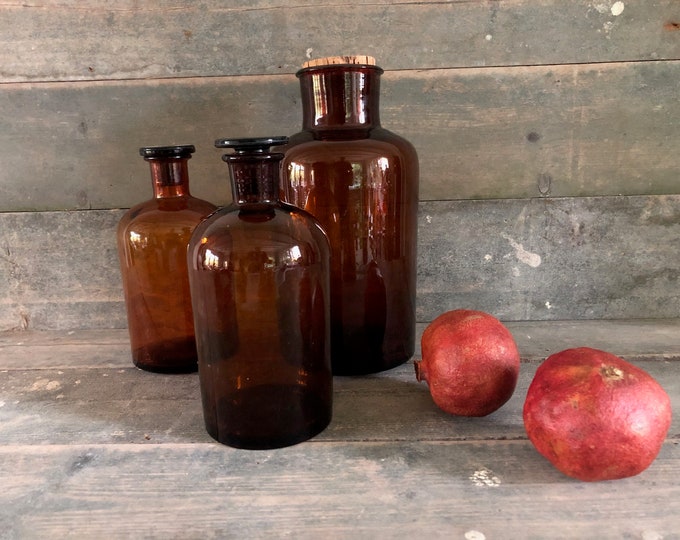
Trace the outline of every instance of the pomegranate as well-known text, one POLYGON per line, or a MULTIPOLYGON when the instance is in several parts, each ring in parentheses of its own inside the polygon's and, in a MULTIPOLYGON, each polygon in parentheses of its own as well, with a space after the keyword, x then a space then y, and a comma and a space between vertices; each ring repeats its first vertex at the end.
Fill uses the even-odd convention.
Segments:
POLYGON ((539 367, 529 387, 523 410, 524 425, 529 438, 538 451, 564 474, 583 481, 595 481, 617 479, 637 475, 648 467, 658 454, 671 424, 671 405, 669 396, 659 384, 645 371, 608 352, 584 347, 566 350, 549 356, 539 367))
POLYGON ((416 379, 427 382, 431 396, 437 406, 450 414, 464 416, 485 416, 495 411, 508 401, 515 389, 519 372, 520 359, 518 349, 510 332, 498 319, 484 312, 460 309, 444 313, 431 322, 425 330, 421 341, 422 361, 415 363, 416 379))

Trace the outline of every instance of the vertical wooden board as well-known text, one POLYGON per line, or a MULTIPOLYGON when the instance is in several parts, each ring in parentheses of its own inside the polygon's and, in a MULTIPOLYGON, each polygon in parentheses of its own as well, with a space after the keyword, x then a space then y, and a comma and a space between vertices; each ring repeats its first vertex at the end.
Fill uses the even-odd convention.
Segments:
POLYGON ((374 55, 389 70, 510 65, 535 65, 664 59, 678 59, 678 39, 674 24, 680 19, 677 3, 670 0, 595 3, 581 0, 566 3, 556 0, 497 2, 436 2, 300 1, 220 2, 214 0, 194 5, 180 5, 145 1, 115 5, 40 2, 0 6, 0 22, 3 28, 3 54, 0 58, 0 80, 7 82, 127 79, 293 73, 307 57, 355 53, 374 55))
POLYGON ((442 312, 456 308, 473 308, 489 312, 504 320, 537 320, 677 317, 680 312, 680 291, 677 286, 680 266, 680 195, 652 197, 624 197, 487 201, 430 202, 422 204, 419 225, 419 268, 417 294, 417 320, 430 320, 442 312))

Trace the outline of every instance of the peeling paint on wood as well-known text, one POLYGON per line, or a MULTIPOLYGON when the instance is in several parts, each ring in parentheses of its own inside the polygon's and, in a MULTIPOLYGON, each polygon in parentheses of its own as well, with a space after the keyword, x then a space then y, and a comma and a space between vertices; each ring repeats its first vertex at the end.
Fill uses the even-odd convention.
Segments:
POLYGON ((658 196, 527 200, 434 202, 422 205, 419 233, 418 321, 430 320, 443 311, 464 307, 488 311, 505 320, 611 319, 633 317, 677 317, 680 313, 680 250, 677 239, 680 235, 680 196, 658 196))

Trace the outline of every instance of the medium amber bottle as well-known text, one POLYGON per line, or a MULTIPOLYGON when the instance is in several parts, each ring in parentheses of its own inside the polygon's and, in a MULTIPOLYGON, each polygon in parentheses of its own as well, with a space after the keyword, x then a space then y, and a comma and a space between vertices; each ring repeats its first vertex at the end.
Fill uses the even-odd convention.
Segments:
POLYGON ((187 246, 192 233, 197 224, 217 207, 210 203, 191 196, 189 189, 188 161, 195 150, 191 145, 140 148, 140 153, 150 166, 154 198, 130 208, 120 220, 117 231, 117 241, 133 362, 140 369, 157 372, 190 372, 197 370, 197 358, 186 261, 187 246))
POLYGON ((381 127, 379 115, 379 87, 381 70, 371 57, 334 57, 309 62, 297 73, 301 88, 303 120, 302 131, 292 136, 286 149, 283 167, 282 199, 306 210, 317 218, 328 235, 331 247, 331 290, 332 366, 334 374, 353 375, 383 371, 405 362, 413 355, 415 346, 415 317, 417 218, 419 171, 418 159, 414 147, 403 138, 381 127))
POLYGON ((287 446, 306 440, 322 431, 330 422, 332 410, 332 377, 330 361, 329 292, 329 245, 324 232, 312 216, 279 200, 280 167, 283 154, 268 151, 271 146, 284 144, 288 139, 281 138, 218 140, 215 146, 234 149, 222 158, 228 164, 232 181, 233 204, 217 211, 196 228, 189 246, 188 263, 199 358, 199 375, 205 423, 208 433, 219 442, 238 448, 261 449, 287 446))

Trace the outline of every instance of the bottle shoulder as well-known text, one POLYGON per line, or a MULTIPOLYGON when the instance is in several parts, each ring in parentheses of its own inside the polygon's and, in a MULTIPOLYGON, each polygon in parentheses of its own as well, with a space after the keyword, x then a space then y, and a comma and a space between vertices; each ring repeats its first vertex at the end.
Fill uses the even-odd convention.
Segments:
POLYGON ((192 228, 217 209, 215 205, 203 200, 190 197, 171 199, 149 199, 130 208, 121 218, 118 225, 119 232, 124 229, 141 231, 181 229, 192 228))
POLYGON ((254 250, 277 251, 288 246, 306 244, 324 252, 329 251, 328 238, 317 220, 307 212, 286 203, 279 203, 257 210, 250 210, 234 205, 221 208, 206 218, 196 229, 192 237, 191 245, 195 247, 201 245, 211 249, 249 251, 254 250))
POLYGON ((288 161, 292 155, 308 155, 317 153, 322 156, 330 154, 337 155, 360 152, 364 156, 371 153, 382 155, 391 155, 400 156, 408 159, 417 160, 417 152, 412 143, 402 136, 382 127, 378 126, 370 129, 358 130, 321 130, 317 131, 303 130, 291 136, 288 144, 284 149, 288 161))

